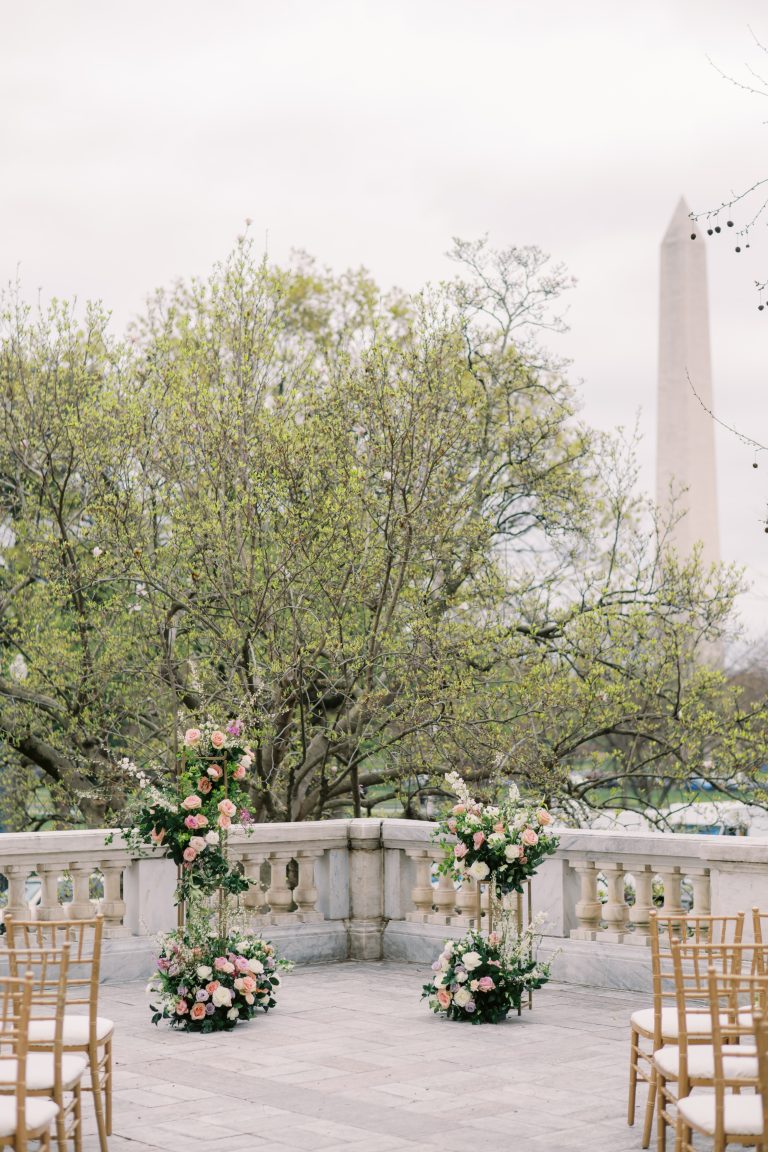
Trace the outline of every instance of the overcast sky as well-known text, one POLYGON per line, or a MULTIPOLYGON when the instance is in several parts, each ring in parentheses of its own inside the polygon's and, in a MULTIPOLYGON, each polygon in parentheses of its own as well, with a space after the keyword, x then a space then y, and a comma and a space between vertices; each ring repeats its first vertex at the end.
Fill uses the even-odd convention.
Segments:
MULTIPOLYGON (((644 484, 653 489, 659 243, 681 193, 697 211, 768 175, 768 101, 726 83, 712 65, 747 79, 746 64, 768 75, 768 57, 754 44, 749 29, 768 44, 768 11, 763 0, 581 0, 249 0, 130 0, 0 0, 0 283, 20 275, 25 293, 104 299, 119 331, 152 288, 183 275, 204 274, 227 253, 247 216, 277 261, 301 247, 337 269, 365 263, 382 283, 415 288, 450 271, 444 255, 452 236, 475 237, 488 232, 496 246, 537 244, 567 264, 579 283, 570 296, 569 333, 551 346, 572 359, 572 377, 582 380, 583 413, 596 426, 632 425, 639 410, 644 484)), ((753 281, 768 274, 768 238, 761 227, 740 257, 725 234, 708 245, 716 410, 768 444, 768 310, 758 314, 753 281)), ((754 589, 741 603, 751 633, 768 633, 768 451, 755 472, 751 454, 726 434, 717 434, 722 557, 747 565, 754 589)))

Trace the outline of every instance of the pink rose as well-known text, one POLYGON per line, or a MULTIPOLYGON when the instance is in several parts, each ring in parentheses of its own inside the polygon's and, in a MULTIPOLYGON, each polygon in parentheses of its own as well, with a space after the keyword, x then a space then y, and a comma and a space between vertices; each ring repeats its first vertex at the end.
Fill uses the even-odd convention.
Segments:
POLYGON ((448 820, 447 825, 450 832, 455 834, 457 830, 457 821, 452 818, 448 820))
POLYGON ((218 803, 218 809, 221 814, 231 818, 236 814, 236 806, 232 801, 227 798, 225 798, 218 803))
POLYGON ((186 730, 183 743, 188 747, 194 747, 199 743, 201 736, 201 731, 196 728, 190 728, 186 730))
POLYGON ((454 854, 456 859, 463 859, 467 855, 468 849, 466 845, 462 843, 458 843, 454 848, 454 854))
POLYGON ((192 863, 196 859, 197 855, 195 849, 190 846, 184 849, 183 856, 184 860, 188 863, 192 863))
POLYGON ((209 822, 207 817, 203 813, 199 813, 196 818, 197 822, 197 828, 199 829, 207 826, 209 822))
POLYGON ((190 1013, 191 1018, 195 1020, 200 1020, 206 1017, 206 1013, 205 1004, 201 1002, 197 1002, 192 1007, 190 1013))
POLYGON ((247 973, 250 969, 250 962, 245 956, 238 956, 235 960, 235 965, 238 971, 242 973, 247 973))
POLYGON ((504 824, 501 822, 499 822, 494 825, 494 832, 500 833, 504 833, 504 824))
POLYGON ((475 850, 479 849, 485 841, 486 838, 484 833, 481 831, 476 831, 473 836, 473 845, 475 850))
POLYGON ((208 993, 211 994, 218 988, 220 987, 220 983, 217 979, 206 984, 205 988, 208 993))
POLYGON ((184 823, 188 829, 193 830, 197 828, 198 824, 198 820, 197 816, 190 814, 185 818, 184 823))
POLYGON ((496 986, 492 978, 486 975, 480 978, 478 982, 478 989, 483 992, 488 992, 493 990, 496 986))
POLYGON ((162 828, 158 830, 152 829, 150 833, 150 839, 155 843, 159 845, 162 844, 166 834, 166 829, 162 828))
POLYGON ((215 781, 221 778, 223 774, 223 771, 220 765, 216 764, 212 764, 207 770, 207 774, 210 778, 210 779, 215 781))
POLYGON ((195 809, 200 808, 202 803, 201 798, 198 796, 193 794, 186 797, 181 803, 181 807, 189 811, 195 809))
POLYGON ((540 826, 545 826, 552 823, 552 818, 548 811, 542 808, 537 811, 536 816, 537 821, 540 826))
POLYGON ((466 811, 466 807, 460 804, 456 805, 452 808, 452 815, 463 815, 466 811))
POLYGON ((212 784, 210 780, 202 776, 198 781, 197 787, 197 791, 204 795, 210 793, 212 788, 212 784))
POLYGON ((217 822, 219 827, 226 830, 230 828, 232 823, 231 818, 227 816, 222 814, 218 818, 217 822))
POLYGON ((533 828, 527 827, 522 830, 521 839, 522 843, 530 847, 535 846, 538 842, 539 837, 533 828))
POLYGON ((214 730, 211 734, 210 740, 213 747, 219 749, 223 747, 226 741, 226 737, 224 733, 219 730, 214 730))
POLYGON ((240 984, 241 988, 244 993, 253 993, 258 985, 256 981, 252 976, 248 975, 243 977, 237 982, 240 984))
POLYGON ((247 773, 245 768, 240 764, 234 769, 233 776, 234 780, 241 780, 245 778, 247 773))
POLYGON ((446 989, 440 988, 437 993, 437 999, 441 1008, 446 1009, 451 1005, 451 993, 446 989))
POLYGON ((196 836, 191 838, 190 841, 189 846, 197 853, 203 852, 207 847, 207 843, 203 837, 196 836))
POLYGON ((187 1002, 182 999, 176 1002, 175 1010, 176 1014, 183 1015, 187 1013, 189 1009, 187 1002))

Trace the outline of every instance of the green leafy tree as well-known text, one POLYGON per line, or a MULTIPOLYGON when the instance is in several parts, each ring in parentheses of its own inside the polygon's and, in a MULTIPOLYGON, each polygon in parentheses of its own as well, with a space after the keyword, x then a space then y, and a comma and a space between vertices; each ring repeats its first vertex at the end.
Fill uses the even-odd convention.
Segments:
POLYGON ((156 296, 122 345, 108 338, 105 314, 92 308, 80 326, 61 304, 40 317, 9 301, 0 353, 3 566, 0 570, 0 723, 29 821, 101 823, 123 807, 127 780, 123 757, 157 770, 172 757, 176 728, 206 714, 241 716, 255 740, 251 806, 257 820, 308 819, 398 800, 415 816, 419 796, 442 791, 442 773, 454 768, 480 784, 513 777, 572 809, 649 796, 660 777, 683 779, 711 760, 724 787, 742 789, 766 758, 763 703, 740 704, 739 690, 699 656, 725 633, 737 575, 676 562, 633 490, 631 454, 582 426, 564 369, 541 350, 536 332, 561 325, 551 308, 570 281, 537 250, 492 251, 486 242, 456 243, 457 280, 414 298, 381 295, 364 272, 334 278, 303 257, 287 271, 256 262, 245 238, 211 277, 156 296))

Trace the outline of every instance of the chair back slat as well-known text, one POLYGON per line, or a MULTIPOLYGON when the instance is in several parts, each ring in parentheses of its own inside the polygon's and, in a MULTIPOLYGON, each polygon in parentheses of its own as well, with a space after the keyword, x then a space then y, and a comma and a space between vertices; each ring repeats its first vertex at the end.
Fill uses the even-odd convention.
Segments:
POLYGON ((758 1087, 754 1042, 754 1011, 764 1013, 768 1004, 768 977, 745 972, 735 973, 720 972, 712 966, 709 971, 709 1005, 712 1024, 712 1036, 714 1075, 712 1083, 715 1105, 714 1147, 725 1147, 727 1133, 725 1126, 725 1099, 730 1088, 758 1087), (726 1069, 726 1056, 731 1072, 726 1069), (740 1072, 735 1070, 737 1065, 742 1065, 740 1072))
POLYGON ((31 977, 18 978, 0 975, 0 1047, 3 1057, 14 1061, 8 1067, 13 1069, 14 1075, 5 1080, 0 1070, 0 1085, 5 1093, 12 1091, 16 1098, 17 1114, 17 1132, 20 1117, 24 1118, 26 1099, 26 1066, 32 985, 31 977))
MULTIPOLYGON (((654 1017, 654 1050, 660 1049, 663 1041, 662 1019, 664 1006, 677 1007, 677 997, 675 971, 673 960, 673 945, 682 942, 697 944, 737 944, 742 941, 745 915, 743 911, 731 916, 678 914, 666 915, 661 911, 651 913, 649 919, 654 1017)), ((705 970, 703 996, 707 995, 705 970)))
POLYGON ((757 1054, 758 1074, 758 1090, 762 1100, 763 1122, 763 1133, 768 1133, 768 1012, 756 1007, 753 1013, 753 1032, 757 1054))
MULTIPOLYGON (((48 967, 52 969, 52 957, 67 949, 65 1010, 72 1008, 87 1008, 91 1027, 95 1036, 104 919, 100 916, 86 920, 40 921, 23 921, 9 915, 4 918, 9 962, 13 974, 12 954, 24 952, 41 957, 48 956, 48 967)), ((36 973, 40 979, 39 967, 36 973)))

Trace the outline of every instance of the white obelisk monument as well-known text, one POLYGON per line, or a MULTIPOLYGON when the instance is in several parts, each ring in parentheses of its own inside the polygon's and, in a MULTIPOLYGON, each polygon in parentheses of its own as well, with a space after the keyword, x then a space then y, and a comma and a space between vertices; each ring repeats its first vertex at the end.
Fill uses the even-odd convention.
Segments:
POLYGON ((657 501, 663 513, 669 512, 671 495, 675 497, 675 512, 682 513, 667 540, 683 559, 689 557, 696 542, 702 542, 702 558, 706 564, 720 561, 714 430, 714 421, 701 405, 712 411, 712 383, 705 242, 697 226, 690 221, 688 204, 681 197, 661 244, 659 356, 657 435, 657 501))

